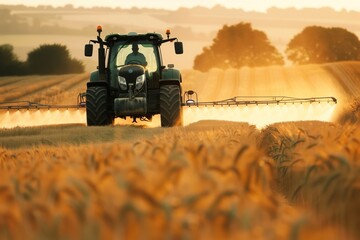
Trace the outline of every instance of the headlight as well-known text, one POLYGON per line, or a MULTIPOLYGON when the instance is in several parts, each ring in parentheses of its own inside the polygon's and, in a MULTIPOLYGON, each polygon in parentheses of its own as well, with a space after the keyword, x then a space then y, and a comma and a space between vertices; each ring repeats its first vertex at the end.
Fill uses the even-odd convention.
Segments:
POLYGON ((118 76, 118 82, 121 89, 122 90, 126 90, 127 89, 127 85, 126 80, 124 77, 118 76))
POLYGON ((137 90, 140 90, 144 84, 145 80, 145 74, 143 74, 139 76, 136 78, 136 86, 135 86, 137 90))

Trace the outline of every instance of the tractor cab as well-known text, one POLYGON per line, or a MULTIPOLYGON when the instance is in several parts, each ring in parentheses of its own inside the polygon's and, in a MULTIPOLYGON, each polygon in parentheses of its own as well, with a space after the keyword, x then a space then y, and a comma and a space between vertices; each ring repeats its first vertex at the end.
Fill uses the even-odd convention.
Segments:
POLYGON ((159 45, 151 41, 145 40, 134 40, 132 41, 121 41, 115 42, 111 47, 108 65, 109 71, 112 75, 110 85, 114 88, 120 87, 120 90, 126 90, 126 80, 131 75, 135 75, 140 78, 134 83, 138 90, 142 85, 146 79, 149 88, 154 88, 158 87, 158 82, 162 74, 162 61, 160 54, 159 45), (140 75, 144 74, 144 76, 140 75))

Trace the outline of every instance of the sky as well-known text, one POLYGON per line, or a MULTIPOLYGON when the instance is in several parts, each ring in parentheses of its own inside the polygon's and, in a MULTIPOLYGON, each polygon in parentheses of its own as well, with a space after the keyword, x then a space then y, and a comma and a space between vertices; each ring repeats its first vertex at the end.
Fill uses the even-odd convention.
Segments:
POLYGON ((32 6, 43 5, 63 6, 67 4, 71 4, 75 7, 81 6, 86 7, 90 7, 94 6, 131 8, 136 7, 142 8, 142 7, 174 10, 180 7, 188 7, 201 6, 210 8, 217 5, 221 5, 230 8, 240 8, 247 11, 260 11, 264 12, 267 8, 273 7, 286 8, 291 7, 300 8, 309 7, 313 8, 326 7, 330 7, 336 10, 351 10, 360 11, 360 0, 175 0, 117 0, 40 0, 0 0, 0 4, 16 5, 20 4, 32 6))

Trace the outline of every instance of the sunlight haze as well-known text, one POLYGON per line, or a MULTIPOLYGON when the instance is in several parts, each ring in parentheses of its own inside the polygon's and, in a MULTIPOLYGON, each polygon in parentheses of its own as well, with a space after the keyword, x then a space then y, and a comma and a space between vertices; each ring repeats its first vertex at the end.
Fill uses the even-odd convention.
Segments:
POLYGON ((132 1, 122 1, 104 0, 100 2, 93 0, 78 0, 77 2, 66 0, 0 0, 0 4, 9 4, 14 5, 21 4, 31 6, 44 5, 63 6, 69 4, 71 4, 76 7, 82 6, 87 7, 99 6, 104 7, 110 7, 117 8, 115 7, 130 8, 135 7, 144 8, 142 7, 153 8, 176 9, 180 7, 190 7, 201 6, 210 8, 218 5, 222 5, 228 8, 240 8, 249 11, 266 11, 269 7, 289 8, 287 7, 304 8, 308 7, 311 8, 330 7, 338 11, 343 10, 352 11, 350 10, 360 11, 360 1, 356 0, 338 1, 340 0, 317 0, 319 1, 307 0, 292 1, 282 0, 272 0, 268 1, 258 0, 230 0, 226 1, 218 0, 212 0, 172 1, 159 0, 153 1, 142 0, 132 1))

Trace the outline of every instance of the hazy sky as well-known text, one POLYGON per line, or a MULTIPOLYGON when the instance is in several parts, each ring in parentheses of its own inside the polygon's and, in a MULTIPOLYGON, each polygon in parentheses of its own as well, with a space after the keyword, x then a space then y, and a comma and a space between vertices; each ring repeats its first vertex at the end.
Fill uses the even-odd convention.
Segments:
POLYGON ((9 4, 13 5, 18 4, 31 5, 29 6, 46 5, 63 6, 67 4, 71 4, 76 7, 81 6, 87 7, 96 6, 117 7, 130 8, 135 6, 140 7, 176 9, 180 7, 192 7, 197 6, 212 7, 215 5, 220 4, 229 8, 241 8, 245 10, 251 10, 264 11, 268 8, 274 6, 282 8, 291 7, 301 8, 306 7, 331 7, 337 10, 353 10, 360 11, 360 0, 178 0, 174 1, 170 0, 75 0, 77 1, 71 0, 0 0, 0 4, 9 4))

